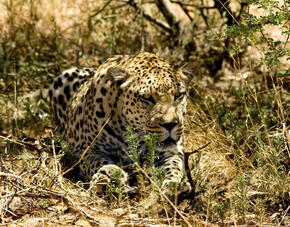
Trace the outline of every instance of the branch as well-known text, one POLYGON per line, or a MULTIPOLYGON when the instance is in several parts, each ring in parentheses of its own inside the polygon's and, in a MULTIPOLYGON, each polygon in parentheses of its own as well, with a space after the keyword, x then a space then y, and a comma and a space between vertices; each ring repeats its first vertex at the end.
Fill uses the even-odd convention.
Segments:
POLYGON ((13 174, 8 173, 0 172, 0 178, 2 176, 7 177, 11 177, 21 179, 21 176, 20 176, 13 174))
POLYGON ((189 182, 192 189, 191 192, 193 195, 195 191, 195 185, 192 179, 189 166, 189 159, 190 155, 198 152, 207 147, 210 143, 209 141, 208 143, 201 147, 191 152, 185 152, 184 155, 184 161, 185 171, 189 182))
POLYGON ((107 0, 100 9, 96 10, 93 10, 96 12, 88 17, 90 18, 97 16, 100 12, 101 12, 110 4, 112 0, 107 0))
POLYGON ((40 151, 42 148, 43 147, 39 144, 34 144, 23 141, 13 139, 7 138, 9 137, 5 137, 1 135, 0 134, 0 139, 2 139, 16 144, 21 146, 26 147, 29 149, 36 150, 36 151, 40 151))
POLYGON ((241 3, 241 8, 239 12, 239 14, 236 19, 238 20, 236 21, 240 21, 240 19, 244 10, 244 8, 245 8, 249 5, 246 3, 241 3))
POLYGON ((166 19, 168 23, 172 26, 175 26, 179 24, 180 23, 180 19, 176 13, 170 0, 156 0, 156 4, 159 9, 162 13, 166 19))
POLYGON ((165 22, 151 16, 145 12, 144 12, 142 8, 138 6, 135 0, 131 0, 127 2, 129 3, 128 4, 136 9, 136 11, 140 12, 144 17, 145 18, 149 21, 154 23, 158 26, 170 33, 172 33, 172 29, 171 29, 170 25, 165 22))
POLYGON ((196 5, 197 4, 184 3, 180 1, 174 0, 173 0, 170 2, 175 3, 181 5, 185 7, 192 7, 200 9, 213 9, 216 7, 212 6, 196 5))
MULTIPOLYGON (((180 1, 176 2, 176 4, 178 4, 182 9, 188 17, 192 23, 193 19, 190 14, 188 10, 184 4, 181 3, 183 2, 178 2, 180 1)), ((173 2, 172 0, 171 2, 173 2)))
POLYGON ((171 0, 156 0, 156 4, 158 8, 161 12, 167 21, 171 28, 171 35, 175 37, 177 37, 179 33, 180 29, 180 27, 182 24, 181 20, 174 10, 173 5, 170 1, 171 0))
POLYGON ((218 9, 221 16, 223 15, 223 12, 227 12, 226 13, 225 15, 228 20, 227 25, 230 26, 234 24, 234 23, 239 24, 237 20, 233 15, 233 13, 229 7, 228 8, 229 4, 229 1, 227 0, 217 0, 216 2, 215 0, 215 4, 214 7, 218 9))

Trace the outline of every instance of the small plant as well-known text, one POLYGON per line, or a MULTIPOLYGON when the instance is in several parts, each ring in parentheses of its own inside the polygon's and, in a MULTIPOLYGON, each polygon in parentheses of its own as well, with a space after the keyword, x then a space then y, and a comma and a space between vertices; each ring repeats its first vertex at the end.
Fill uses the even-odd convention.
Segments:
MULTIPOLYGON (((140 139, 138 135, 134 131, 130 126, 128 130, 129 135, 127 136, 128 144, 128 148, 127 152, 129 156, 133 162, 133 167, 137 175, 137 179, 142 189, 146 191, 146 185, 150 185, 152 187, 149 180, 145 177, 144 173, 149 176, 160 188, 163 180, 163 173, 161 169, 155 166, 155 162, 159 158, 155 152, 156 147, 158 143, 158 139, 157 134, 149 134, 145 135, 143 139, 146 145, 146 154, 142 150, 139 143, 140 139)), ((153 189, 155 191, 153 186, 152 190, 153 189)))
POLYGON ((245 222, 246 218, 246 213, 247 215, 249 205, 249 201, 247 193, 248 193, 248 189, 249 179, 244 175, 239 175, 237 179, 238 183, 237 192, 236 196, 233 198, 233 202, 235 209, 236 214, 237 214, 240 219, 240 221, 245 222))
POLYGON ((39 204, 41 208, 45 209, 49 207, 49 200, 42 198, 40 199, 39 200, 39 204))
POLYGON ((149 169, 153 168, 154 167, 154 163, 157 158, 158 160, 158 156, 156 156, 155 151, 155 150, 157 143, 157 134, 155 133, 153 134, 148 134, 144 136, 144 140, 148 148, 149 154, 147 158, 148 158, 149 164, 149 169))
POLYGON ((121 202, 123 202, 127 197, 126 189, 126 185, 122 184, 122 183, 120 180, 122 176, 122 172, 120 169, 116 169, 112 174, 110 177, 110 181, 107 186, 106 193, 107 198, 109 198, 110 204, 120 206, 121 202))
POLYGON ((227 210, 228 210, 229 206, 229 202, 227 200, 223 200, 225 201, 218 202, 215 207, 216 212, 217 212, 222 222, 223 223, 225 219, 227 210))
POLYGON ((140 144, 139 143, 139 139, 136 133, 134 133, 134 129, 132 127, 128 127, 127 129, 129 134, 128 133, 127 139, 128 143, 128 147, 127 152, 129 156, 134 163, 134 168, 142 166, 140 164, 140 159, 141 151, 139 149, 140 144))
POLYGON ((255 207, 254 205, 255 209, 255 210, 258 216, 258 221, 262 226, 263 222, 263 218, 266 210, 265 209, 265 201, 262 199, 257 199, 254 201, 255 207))
POLYGON ((147 153, 147 157, 145 157, 149 163, 149 166, 146 167, 149 174, 149 176, 151 176, 153 181, 155 181, 158 185, 160 187, 162 183, 163 179, 163 174, 161 169, 157 167, 156 168, 154 164, 159 158, 159 157, 155 152, 156 147, 158 143, 158 138, 156 133, 154 134, 148 134, 144 136, 144 140, 147 146, 149 153, 148 155, 147 153))

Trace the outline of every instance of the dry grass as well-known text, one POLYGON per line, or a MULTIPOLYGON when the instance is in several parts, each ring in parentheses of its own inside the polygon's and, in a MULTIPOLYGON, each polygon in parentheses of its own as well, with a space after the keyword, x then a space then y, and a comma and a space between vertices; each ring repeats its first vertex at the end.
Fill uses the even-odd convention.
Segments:
MULTIPOLYGON (((254 47, 247 47, 252 51, 245 53, 241 59, 236 57, 234 66, 224 63, 222 70, 216 75, 223 75, 215 79, 210 74, 206 64, 199 63, 213 61, 215 57, 206 59, 213 46, 216 51, 223 48, 222 42, 203 32, 194 33, 199 46, 186 57, 186 39, 180 40, 178 45, 173 47, 172 41, 166 38, 157 27, 151 25, 132 9, 119 2, 114 3, 115 8, 108 8, 89 20, 89 15, 93 15, 99 7, 103 5, 103 1, 70 0, 58 1, 19 1, 0 0, 0 146, 0 225, 19 226, 51 226, 66 225, 89 226, 109 224, 119 226, 171 226, 228 224, 233 225, 245 224, 266 225, 289 225, 289 140, 289 80, 289 76, 273 80, 274 71, 259 65, 260 57, 254 47), (142 194, 137 197, 131 197, 124 192, 100 194, 88 191, 87 185, 82 182, 74 182, 62 176, 63 168, 60 164, 65 154, 65 147, 59 137, 53 134, 54 125, 50 117, 47 96, 47 88, 55 74, 71 65, 93 66, 98 65, 113 54, 129 54, 139 52, 145 36, 144 50, 154 52, 178 65, 187 60, 195 61, 198 66, 191 93, 192 101, 189 107, 186 143, 186 151, 192 151, 210 142, 209 146, 191 157, 191 174, 195 183, 196 197, 192 198, 186 194, 180 196, 173 206, 162 200, 149 208, 147 203, 151 198, 150 187, 145 187, 142 194), (177 214, 176 209, 181 212, 182 216, 177 214)), ((282 59, 282 64, 274 70, 289 68, 289 61, 282 59)), ((146 9, 154 16, 159 15, 154 7, 147 5, 146 9)), ((196 16, 201 31, 205 28, 200 18, 196 16)), ((217 21, 217 15, 213 14, 212 19, 217 21)), ((212 26, 212 32, 220 28, 212 26)), ((288 41, 283 36, 281 40, 288 41)))

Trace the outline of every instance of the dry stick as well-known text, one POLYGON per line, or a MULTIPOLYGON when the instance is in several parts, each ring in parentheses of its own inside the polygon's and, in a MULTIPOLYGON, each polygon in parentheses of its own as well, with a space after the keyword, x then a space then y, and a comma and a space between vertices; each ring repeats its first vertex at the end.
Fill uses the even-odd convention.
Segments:
POLYGON ((214 9, 214 7, 212 6, 196 5, 198 4, 185 3, 181 1, 173 0, 170 1, 173 3, 174 3, 188 7, 189 5, 189 7, 193 7, 199 9, 214 9))
POLYGON ((233 19, 236 24, 239 24, 237 20, 233 15, 231 11, 227 8, 225 4, 226 4, 230 1, 228 1, 224 3, 220 1, 222 0, 218 0, 218 1, 222 6, 221 10, 223 8, 228 12, 226 13, 230 13, 229 14, 233 19))
POLYGON ((186 218, 171 201, 164 193, 160 188, 150 177, 137 163, 138 168, 139 168, 146 178, 148 178, 148 179, 152 185, 154 185, 155 189, 156 187, 157 189, 160 194, 172 207, 180 216, 188 226, 192 226, 191 225, 186 218))
POLYGON ((131 6, 135 8, 135 10, 142 12, 142 13, 144 17, 145 18, 149 21, 154 23, 158 26, 170 33, 172 32, 170 25, 163 21, 153 17, 145 12, 144 11, 141 7, 139 7, 135 1, 136 0, 129 0, 128 3, 131 6))
POLYGON ((20 145, 24 147, 38 151, 41 150, 37 147, 36 143, 35 145, 33 144, 18 140, 11 139, 7 137, 5 137, 1 135, 0 134, 0 139, 6 140, 10 142, 14 143, 18 145, 20 145))
POLYGON ((52 142, 51 140, 52 145, 52 149, 54 158, 54 162, 56 175, 58 175, 58 169, 57 160, 55 148, 54 137, 53 133, 51 130, 52 142))
MULTIPOLYGON (((150 182, 158 191, 162 197, 163 198, 170 204, 175 211, 175 212, 179 214, 180 216, 188 226, 191 226, 187 219, 186 218, 178 209, 164 193, 156 183, 157 182, 154 182, 151 178, 141 167, 136 161, 135 163, 137 167, 144 175, 150 182)), ((130 159, 133 161, 135 160, 130 159)))
MULTIPOLYGON (((67 170, 61 173, 61 176, 65 175, 67 173, 73 169, 73 168, 79 164, 84 157, 85 155, 93 145, 103 130, 105 126, 106 126, 109 121, 111 117, 110 115, 102 126, 93 140, 90 144, 85 150, 77 162, 67 170)), ((54 179, 49 186, 49 188, 55 183, 55 179, 54 179)))
POLYGON ((7 177, 11 177, 21 179, 21 176, 16 175, 2 172, 0 172, 0 178, 2 176, 7 177))
POLYGON ((281 226, 282 222, 283 224, 284 219, 286 216, 290 208, 290 206, 288 206, 283 215, 281 219, 281 221, 280 221, 278 226, 281 226))
POLYGON ((189 182, 191 187, 191 193, 193 193, 194 195, 195 189, 195 185, 192 179, 189 166, 189 159, 190 155, 198 152, 207 147, 210 143, 209 141, 208 143, 201 147, 191 152, 184 152, 184 161, 185 171, 189 182))
POLYGON ((174 26, 178 25, 181 21, 179 16, 177 14, 175 10, 171 1, 169 0, 156 0, 156 4, 158 8, 161 12, 167 21, 168 23, 171 27, 174 26))
MULTIPOLYGON (((31 190, 33 192, 28 192, 25 190, 17 191, 16 190, 12 196, 11 201, 15 196, 19 197, 42 198, 54 198, 59 199, 68 207, 69 207, 78 212, 82 215, 85 216, 92 225, 99 224, 98 220, 89 214, 83 209, 79 205, 75 204, 73 200, 69 195, 70 195, 68 192, 64 193, 62 193, 45 188, 39 187, 31 187, 27 190, 31 190)), ((19 182, 18 180, 14 179, 14 180, 10 182, 15 186, 13 183, 20 184, 23 188, 27 188, 27 185, 24 184, 19 182)), ((108 121, 110 118, 110 116, 104 125, 105 126, 108 121)), ((74 196, 79 196, 81 195, 75 195, 71 194, 74 196)))
MULTIPOLYGON (((43 189, 35 187, 30 189, 39 191, 37 192, 27 192, 23 193, 23 194, 16 191, 13 196, 13 197, 18 196, 16 197, 39 198, 53 198, 60 199, 66 206, 71 208, 87 218, 91 225, 92 224, 99 224, 98 220, 89 214, 83 209, 78 205, 74 203, 74 201, 66 194, 68 193, 65 194, 50 190, 46 189, 43 189)), ((24 187, 25 187, 25 185, 21 185, 24 187)))
POLYGON ((95 13, 89 16, 91 18, 96 16, 104 10, 112 1, 113 0, 106 0, 108 1, 104 4, 103 5, 100 9, 96 10, 95 9, 95 13))
POLYGON ((85 155, 88 151, 93 145, 98 137, 100 135, 104 128, 107 124, 109 121, 111 117, 110 115, 103 125, 93 140, 88 147, 87 147, 78 161, 79 162, 77 162, 71 167, 67 170, 61 174, 62 176, 72 170, 75 166, 79 164, 85 155))

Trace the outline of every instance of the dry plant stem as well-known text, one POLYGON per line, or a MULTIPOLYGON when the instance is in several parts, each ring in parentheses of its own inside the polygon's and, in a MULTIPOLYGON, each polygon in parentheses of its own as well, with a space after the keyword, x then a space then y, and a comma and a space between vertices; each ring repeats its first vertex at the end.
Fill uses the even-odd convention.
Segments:
POLYGON ((190 172, 189 163, 189 159, 190 155, 198 152, 207 147, 210 143, 209 141, 208 143, 201 147, 191 152, 185 152, 184 155, 184 161, 185 171, 189 182, 191 187, 191 192, 194 196, 195 190, 195 185, 192 179, 190 172))
POLYGON ((145 171, 136 163, 138 167, 144 175, 150 182, 155 188, 157 188, 158 191, 162 197, 163 198, 171 205, 174 210, 184 221, 188 226, 192 226, 191 225, 186 218, 178 209, 171 201, 162 191, 159 186, 155 183, 145 171))
POLYGON ((18 103, 17 88, 17 79, 15 76, 14 87, 14 102, 16 107, 16 111, 14 113, 14 117, 13 115, 15 122, 15 126, 17 135, 18 135, 20 131, 19 132, 18 121, 18 103))
POLYGON ((54 158, 55 170, 57 176, 58 174, 58 167, 56 155, 55 149, 54 138, 53 132, 51 132, 52 139, 51 144, 52 142, 52 149, 54 158))
POLYGON ((21 179, 21 177, 17 175, 6 173, 0 172, 0 178, 2 176, 7 177, 11 177, 21 179))
MULTIPOLYGON (((97 134, 93 140, 90 144, 85 150, 77 162, 67 170, 61 173, 61 176, 65 175, 67 173, 73 169, 73 168, 79 164, 84 157, 85 155, 94 144, 96 140, 99 136, 103 130, 106 125, 109 121, 111 117, 112 116, 109 116, 97 134)), ((54 179, 49 186, 50 189, 55 182, 55 179, 54 179)))
MULTIPOLYGON (((65 204, 67 208, 71 208, 79 213, 87 219, 88 219, 88 222, 94 226, 99 223, 96 219, 85 211, 70 198, 68 193, 62 193, 44 188, 40 187, 31 187, 27 188, 28 186, 16 179, 14 179, 9 181, 13 186, 18 188, 20 190, 17 190, 13 193, 8 195, 8 197, 12 197, 11 198, 7 203, 6 207, 10 207, 9 206, 14 197, 21 197, 22 199, 27 198, 48 198, 46 199, 52 198, 59 199, 65 204), (25 188, 26 189, 21 189, 21 188, 25 188)), ((11 210, 10 214, 14 216, 14 215, 11 210)))
MULTIPOLYGON (((154 182, 146 172, 146 171, 143 170, 139 164, 135 162, 135 163, 137 167, 144 175, 150 182, 158 191, 162 198, 166 200, 172 207, 177 214, 181 217, 188 226, 192 226, 191 225, 186 218, 178 209, 171 201, 163 192, 159 186, 154 182)), ((134 161, 133 159, 132 161, 134 161)))
POLYGON ((283 215, 281 219, 281 221, 280 221, 278 226, 282 226, 281 225, 287 214, 290 208, 290 206, 288 206, 283 215))
POLYGON ((21 197, 40 198, 49 198, 53 197, 54 198, 61 199, 68 208, 70 207, 71 208, 79 213, 85 217, 90 223, 94 225, 99 223, 94 217, 90 215, 79 206, 75 204, 73 200, 68 196, 64 194, 54 191, 43 189, 42 190, 36 189, 40 192, 38 193, 29 193, 29 192, 18 196, 21 197))
POLYGON ((17 144, 24 147, 28 147, 27 148, 39 151, 38 147, 36 147, 38 146, 30 143, 29 143, 18 140, 11 139, 0 135, 0 139, 6 140, 13 143, 17 144))
POLYGON ((71 167, 67 170, 61 174, 62 176, 72 170, 75 166, 79 164, 84 157, 85 155, 94 144, 96 140, 99 136, 103 130, 105 126, 106 126, 109 121, 111 117, 112 116, 109 116, 97 134, 93 140, 88 147, 87 147, 78 161, 79 162, 77 162, 71 167))

